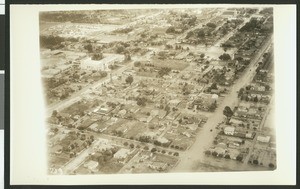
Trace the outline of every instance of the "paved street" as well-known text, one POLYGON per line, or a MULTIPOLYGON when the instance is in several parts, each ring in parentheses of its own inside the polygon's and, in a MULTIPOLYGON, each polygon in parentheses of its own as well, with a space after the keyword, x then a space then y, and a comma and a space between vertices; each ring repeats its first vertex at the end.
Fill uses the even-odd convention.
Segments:
POLYGON ((252 60, 248 68, 245 70, 245 74, 242 75, 233 86, 230 93, 227 95, 225 97, 221 104, 218 107, 215 112, 212 116, 208 118, 207 122, 199 132, 197 136, 196 135, 196 140, 192 147, 184 153, 181 154, 181 160, 179 164, 171 172, 188 172, 192 170, 196 163, 202 160, 204 156, 204 151, 209 148, 218 132, 215 128, 216 125, 224 120, 223 109, 224 111, 225 106, 234 107, 237 103, 238 99, 237 98, 237 90, 238 90, 253 79, 255 72, 254 66, 258 61, 265 51, 270 45, 273 39, 271 36, 252 60), (212 132, 209 131, 212 129, 212 132))

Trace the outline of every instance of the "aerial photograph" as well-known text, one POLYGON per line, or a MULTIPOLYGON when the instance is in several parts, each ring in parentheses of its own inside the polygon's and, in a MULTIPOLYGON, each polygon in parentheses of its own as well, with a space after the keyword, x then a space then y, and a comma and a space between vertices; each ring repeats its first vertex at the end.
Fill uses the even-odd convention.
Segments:
POLYGON ((276 171, 276 131, 274 117, 274 75, 273 8, 264 6, 242 7, 215 7, 198 8, 163 8, 80 10, 44 11, 39 13, 39 30, 41 78, 45 103, 46 127, 47 175, 75 175, 165 173, 255 171, 276 171))

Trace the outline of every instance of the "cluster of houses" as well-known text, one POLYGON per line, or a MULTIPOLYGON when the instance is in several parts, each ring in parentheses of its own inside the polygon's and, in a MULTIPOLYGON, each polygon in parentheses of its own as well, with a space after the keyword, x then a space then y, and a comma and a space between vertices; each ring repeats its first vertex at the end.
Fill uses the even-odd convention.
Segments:
MULTIPOLYGON (((105 77, 109 74, 110 78, 97 87, 88 89, 84 95, 62 110, 54 111, 47 121, 50 126, 56 128, 49 131, 49 147, 52 158, 51 163, 57 170, 84 150, 90 149, 88 156, 80 166, 77 171, 88 170, 89 173, 101 173, 111 168, 112 173, 122 169, 136 154, 149 151, 153 154, 142 160, 147 162, 146 167, 153 171, 166 171, 178 161, 179 152, 185 152, 194 142, 196 134, 205 123, 207 118, 202 112, 214 112, 220 100, 220 96, 227 93, 228 87, 236 80, 236 54, 228 60, 214 59, 189 49, 189 45, 179 40, 173 44, 171 40, 187 31, 189 26, 195 26, 199 21, 196 15, 185 13, 173 13, 169 11, 163 11, 155 16, 138 18, 128 26, 106 32, 113 36, 120 32, 122 37, 127 34, 132 40, 102 43, 97 40, 91 40, 80 46, 66 44, 65 49, 82 51, 77 57, 69 55, 66 51, 48 52, 48 59, 55 58, 63 61, 54 67, 43 65, 42 73, 47 96, 51 103, 66 99, 74 93, 105 77), (160 22, 167 23, 166 27, 162 27, 152 35, 150 26, 148 32, 145 28, 154 23, 157 17, 163 18, 160 22), (126 66, 129 68, 113 76, 114 69, 126 66), (155 159, 158 153, 165 159, 169 159, 173 163, 169 163, 155 159), (175 20, 169 18, 165 15, 171 15, 175 20), (139 144, 146 148, 138 148, 139 144), (193 65, 197 69, 190 69, 193 65), (99 137, 104 135, 106 139, 99 137), (137 28, 138 23, 142 26, 137 28)), ((258 133, 265 110, 265 106, 253 106, 239 104, 235 109, 229 123, 221 126, 222 130, 217 136, 213 146, 207 154, 241 161, 248 151, 245 146, 251 141, 256 140, 262 143, 270 143, 270 137, 258 133)), ((196 28, 190 39, 204 35, 207 44, 215 42, 217 36, 222 37, 224 31, 233 31, 242 23, 242 19, 233 19, 242 12, 228 9, 221 15, 212 18, 211 22, 203 26, 200 30, 196 28)), ((239 98, 248 102, 269 102, 271 98, 269 85, 259 84, 251 84, 239 93, 239 98)), ((240 32, 240 36, 248 35, 246 41, 240 46, 244 53, 249 53, 250 58, 253 54, 251 45, 261 45, 264 38, 247 32, 240 32)), ((96 25, 86 29, 79 35, 87 35, 91 31, 97 30, 96 25)), ((71 26, 64 28, 57 28, 68 35, 76 35, 68 32, 71 26)), ((248 59, 244 54, 241 61, 248 59)), ((220 11, 211 11, 219 15, 220 11)), ((78 30, 83 29, 78 26, 78 30)))

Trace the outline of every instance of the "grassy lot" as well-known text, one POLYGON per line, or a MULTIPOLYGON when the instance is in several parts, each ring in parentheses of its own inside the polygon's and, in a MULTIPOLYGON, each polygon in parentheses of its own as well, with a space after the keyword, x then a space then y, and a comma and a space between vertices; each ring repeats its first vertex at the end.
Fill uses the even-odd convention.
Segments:
POLYGON ((156 154, 156 158, 155 161, 167 163, 167 164, 171 165, 171 166, 176 164, 178 160, 178 158, 171 156, 164 155, 160 154, 156 154))
POLYGON ((85 168, 84 165, 85 164, 82 164, 75 170, 77 174, 91 174, 89 170, 90 169, 85 168))
POLYGON ((98 101, 94 100, 96 101, 80 101, 76 102, 63 110, 62 109, 62 113, 67 113, 73 116, 77 115, 84 112, 84 111, 88 110, 93 107, 97 105, 98 105, 98 101))
POLYGON ((105 123, 106 126, 108 126, 107 130, 104 131, 104 133, 108 134, 112 134, 112 131, 118 129, 120 126, 121 125, 125 124, 128 120, 124 119, 118 119, 117 122, 111 125, 108 125, 108 122, 105 123))
POLYGON ((80 125, 81 127, 86 128, 93 124, 93 123, 97 121, 97 119, 87 119, 83 121, 80 125))
POLYGON ((100 170, 99 171, 106 174, 110 174, 117 173, 124 165, 121 163, 119 163, 113 158, 110 160, 101 167, 100 166, 100 170))
POLYGON ((69 161, 69 158, 58 156, 49 156, 49 162, 48 160, 49 166, 50 168, 53 164, 55 168, 59 168, 65 164, 69 161))
POLYGON ((189 138, 181 134, 179 133, 181 132, 177 132, 170 134, 171 133, 167 133, 163 136, 169 140, 173 141, 172 142, 170 145, 171 148, 173 145, 173 148, 182 150, 186 150, 189 146, 193 144, 194 140, 193 138, 189 138))
POLYGON ((188 65, 189 67, 189 64, 181 60, 175 60, 165 59, 165 60, 154 58, 152 62, 153 62, 154 66, 159 68, 164 67, 168 67, 172 69, 173 70, 184 70, 188 65))
POLYGON ((139 72, 140 71, 136 72, 138 76, 147 77, 151 77, 155 78, 157 76, 157 72, 145 72, 143 71, 139 72))
POLYGON ((134 122, 134 124, 131 124, 127 126, 127 130, 128 129, 124 134, 124 137, 127 138, 131 138, 131 137, 135 138, 138 134, 146 130, 147 126, 143 123, 139 122, 134 122))
POLYGON ((185 150, 190 147, 193 143, 193 140, 191 138, 183 137, 183 136, 179 138, 179 139, 172 142, 171 145, 174 145, 176 150, 176 146, 179 146, 179 149, 184 150, 185 150))

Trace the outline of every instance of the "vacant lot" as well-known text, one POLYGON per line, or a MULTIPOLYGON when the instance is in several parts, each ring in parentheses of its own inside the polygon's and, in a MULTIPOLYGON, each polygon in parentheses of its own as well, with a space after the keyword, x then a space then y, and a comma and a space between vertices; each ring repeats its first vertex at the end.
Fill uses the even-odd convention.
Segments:
POLYGON ((164 67, 168 67, 172 69, 173 70, 184 70, 188 65, 189 67, 189 64, 181 60, 175 60, 167 59, 163 60, 161 59, 155 58, 152 60, 152 64, 153 63, 155 67, 160 67, 158 68, 164 67))
POLYGON ((54 165, 54 168, 59 168, 65 164, 69 161, 69 158, 58 156, 49 156, 49 162, 48 160, 49 166, 49 167, 53 167, 51 166, 54 165))
POLYGON ((96 100, 94 101, 80 101, 76 102, 70 106, 61 111, 65 113, 75 116, 76 115, 78 115, 85 113, 83 112, 91 108, 92 107, 94 107, 98 105, 99 104, 96 100))

